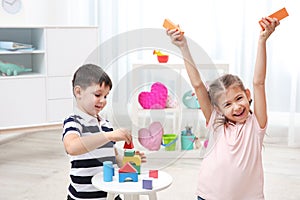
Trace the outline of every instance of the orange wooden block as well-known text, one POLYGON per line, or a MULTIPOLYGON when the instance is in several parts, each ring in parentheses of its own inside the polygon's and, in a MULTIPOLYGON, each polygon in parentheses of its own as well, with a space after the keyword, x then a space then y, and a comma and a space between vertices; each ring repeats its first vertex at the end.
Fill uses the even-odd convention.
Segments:
MULTIPOLYGON (((289 16, 289 15, 285 7, 281 9, 274 13, 270 15, 268 16, 272 18, 278 18, 276 19, 281 20, 286 17, 289 16)), ((260 23, 262 20, 259 21, 259 22, 260 23)), ((264 29, 263 26, 262 28, 264 29)))
POLYGON ((269 17, 274 18, 278 18, 276 19, 280 20, 288 16, 289 16, 289 15, 286 10, 286 8, 283 8, 274 13, 269 16, 269 17))
POLYGON ((178 29, 181 33, 182 36, 184 33, 185 32, 181 30, 179 26, 175 24, 171 21, 169 19, 165 19, 163 25, 164 28, 169 29, 178 29))

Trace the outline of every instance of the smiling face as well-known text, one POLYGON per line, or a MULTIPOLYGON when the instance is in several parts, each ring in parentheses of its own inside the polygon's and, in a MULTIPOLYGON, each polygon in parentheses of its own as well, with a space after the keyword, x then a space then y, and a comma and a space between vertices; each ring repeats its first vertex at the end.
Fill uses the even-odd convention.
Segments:
POLYGON ((85 89, 81 88, 80 86, 76 86, 74 89, 74 93, 77 101, 77 105, 79 109, 88 114, 96 117, 100 111, 104 108, 107 102, 107 100, 106 99, 109 93, 110 89, 111 88, 104 83, 100 84, 93 84, 85 89))
POLYGON ((236 123, 244 123, 246 120, 249 114, 250 110, 250 102, 249 104, 250 98, 250 91, 248 90, 244 90, 240 87, 235 85, 229 87, 221 94, 220 95, 218 99, 218 109, 228 120, 233 122, 236 123))

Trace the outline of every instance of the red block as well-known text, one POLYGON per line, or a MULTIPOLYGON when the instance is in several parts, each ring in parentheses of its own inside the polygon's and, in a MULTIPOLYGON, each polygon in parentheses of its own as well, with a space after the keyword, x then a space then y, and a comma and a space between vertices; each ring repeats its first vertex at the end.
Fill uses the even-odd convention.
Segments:
POLYGON ((149 177, 156 178, 158 178, 158 170, 149 170, 149 177))
POLYGON ((133 143, 131 141, 129 144, 126 142, 125 141, 123 149, 133 149, 134 147, 133 143))

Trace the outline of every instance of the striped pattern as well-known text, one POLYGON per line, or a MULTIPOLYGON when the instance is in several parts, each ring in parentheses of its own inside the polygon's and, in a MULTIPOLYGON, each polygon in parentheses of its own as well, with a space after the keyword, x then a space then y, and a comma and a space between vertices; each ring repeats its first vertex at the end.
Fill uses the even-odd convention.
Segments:
MULTIPOLYGON (((107 196, 106 192, 100 191, 92 185, 91 180, 94 175, 102 171, 103 161, 111 161, 115 163, 114 142, 110 142, 90 152, 81 155, 73 156, 69 155, 71 167, 70 172, 70 184, 68 193, 71 198, 76 200, 85 199, 103 199, 107 196)), ((71 133, 75 133, 82 137, 97 133, 101 131, 108 132, 112 131, 113 129, 110 124, 107 120, 101 120, 99 124, 98 119, 88 115, 77 110, 76 109, 77 113, 72 115, 65 119, 63 129, 63 134, 62 139, 67 135, 71 133)))

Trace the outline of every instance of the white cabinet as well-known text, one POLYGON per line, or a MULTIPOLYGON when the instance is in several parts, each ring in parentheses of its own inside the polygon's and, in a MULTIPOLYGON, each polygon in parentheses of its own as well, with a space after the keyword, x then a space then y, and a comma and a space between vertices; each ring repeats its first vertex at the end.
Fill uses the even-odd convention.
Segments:
POLYGON ((41 77, 24 77, 16 79, 0 79, 1 102, 0 107, 1 107, 0 124, 0 129, 5 128, 18 126, 22 126, 35 125, 46 122, 46 115, 45 117, 46 109, 46 101, 45 103, 46 95, 45 90, 46 88, 45 79, 41 77))
POLYGON ((90 63, 99 64, 98 55, 98 32, 96 27, 76 28, 68 27, 62 28, 46 28, 46 42, 47 62, 48 66, 47 71, 47 109, 48 107, 47 118, 47 122, 61 122, 73 110, 72 77, 76 69, 83 64, 90 63))
POLYGON ((12 63, 22 67, 31 69, 30 72, 22 72, 15 76, 4 76, 3 72, 0 75, 0 83, 1 99, 0 106, 1 110, 0 121, 0 129, 14 128, 43 125, 51 123, 62 123, 63 118, 73 110, 73 98, 71 81, 74 71, 80 66, 85 63, 90 63, 99 64, 98 55, 98 27, 0 27, 0 41, 9 41, 26 44, 31 44, 34 49, 18 50, 10 50, 0 49, 0 61, 5 62, 12 63))

